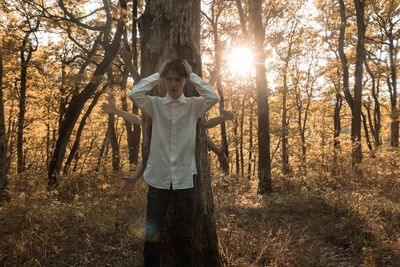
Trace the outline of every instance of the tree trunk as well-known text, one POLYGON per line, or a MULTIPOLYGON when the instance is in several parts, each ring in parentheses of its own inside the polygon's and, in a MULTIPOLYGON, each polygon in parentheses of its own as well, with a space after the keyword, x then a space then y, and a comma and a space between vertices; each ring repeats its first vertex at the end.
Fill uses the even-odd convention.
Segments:
POLYGON ((282 99, 282 111, 281 126, 282 158, 282 173, 286 175, 290 173, 289 162, 288 141, 288 128, 289 126, 287 122, 287 97, 288 93, 287 76, 288 61, 286 61, 285 66, 283 77, 282 99))
POLYGON ((352 152, 352 165, 354 166, 362 161, 361 132, 361 104, 362 88, 363 66, 365 55, 364 41, 365 37, 364 6, 364 2, 359 0, 353 0, 356 8, 357 26, 357 35, 356 62, 355 73, 354 98, 349 89, 349 72, 347 56, 344 51, 345 33, 347 21, 346 12, 346 8, 343 0, 339 0, 340 8, 341 25, 340 26, 338 49, 343 72, 343 87, 345 98, 349 105, 352 115, 351 130, 352 152))
POLYGON ((235 117, 233 131, 234 131, 234 135, 235 153, 235 159, 236 165, 235 163, 236 169, 236 175, 238 176, 240 172, 240 161, 239 148, 239 144, 238 127, 238 122, 236 118, 235 117))
POLYGON ((355 70, 354 99, 352 111, 352 130, 351 128, 353 149, 352 156, 352 160, 353 164, 361 163, 362 159, 361 132, 361 117, 362 95, 362 89, 363 69, 365 57, 365 31, 366 29, 364 17, 365 0, 354 0, 356 10, 357 32, 356 62, 355 70))
MULTIPOLYGON (((146 9, 139 21, 139 26, 141 38, 141 73, 143 77, 147 76, 157 71, 166 58, 186 58, 191 65, 195 73, 201 74, 200 39, 200 1, 168 0, 154 0, 147 2, 146 9)), ((222 260, 218 250, 218 241, 216 233, 216 222, 211 184, 210 169, 206 141, 206 133, 204 125, 204 119, 200 119, 198 126, 196 145, 196 153, 197 175, 195 182, 196 214, 195 237, 195 266, 222 266, 222 260)), ((150 119, 143 115, 143 142, 142 152, 144 165, 146 164, 150 147, 151 125, 150 119)), ((175 260, 169 247, 162 246, 162 262, 167 266, 173 266, 175 260)), ((189 84, 185 91, 186 96, 192 96, 196 94, 194 88, 189 84)), ((166 221, 167 234, 170 238, 172 218, 166 221)), ((160 90, 153 90, 154 94, 162 95, 160 90)))
POLYGON ((108 138, 107 135, 107 130, 104 135, 104 136, 99 153, 97 158, 95 170, 96 172, 100 170, 100 168, 102 160, 106 146, 108 138))
POLYGON ((376 83, 376 78, 374 73, 370 70, 367 60, 365 62, 365 66, 368 73, 371 77, 372 84, 371 89, 371 94, 374 102, 373 117, 371 114, 370 108, 368 104, 368 106, 364 105, 367 111, 369 126, 373 135, 374 140, 374 144, 376 148, 380 146, 381 144, 380 136, 381 126, 381 117, 379 97, 379 89, 380 79, 376 83))
MULTIPOLYGON (((337 172, 338 162, 338 153, 340 150, 340 140, 339 140, 341 129, 341 122, 340 113, 343 101, 342 97, 340 93, 340 81, 336 89, 336 99, 334 111, 334 133, 333 137, 334 141, 333 146, 333 163, 332 172, 335 176, 337 172)), ((340 77, 339 74, 338 72, 338 77, 340 77)))
POLYGON ((112 153, 112 163, 113 171, 118 171, 120 170, 120 166, 119 147, 115 126, 115 116, 112 114, 108 114, 108 130, 107 128, 108 134, 108 139, 111 145, 112 153))
MULTIPOLYGON (((128 156, 130 164, 138 164, 138 160, 140 141, 140 133, 141 129, 140 125, 133 124, 125 120, 124 123, 126 129, 128 149, 128 156)), ((138 51, 137 44, 138 46, 137 29, 138 5, 138 0, 133 0, 132 15, 133 15, 132 28, 131 30, 132 34, 132 44, 130 48, 133 55, 133 65, 135 69, 138 69, 138 51)), ((125 67, 123 74, 120 84, 121 84, 121 98, 122 108, 124 111, 128 111, 128 105, 126 93, 126 86, 129 73, 125 67)), ((132 108, 132 113, 138 115, 138 109, 133 103, 132 108)), ((126 47, 129 47, 127 37, 126 35, 124 41, 126 47)))
POLYGON ((2 84, 4 74, 3 69, 3 64, 2 51, 0 46, 0 193, 5 189, 6 189, 8 182, 8 174, 7 176, 8 171, 7 148, 7 141, 5 123, 4 103, 3 96, 3 86, 2 88, 3 82, 2 84))
POLYGON ((64 166, 63 173, 66 174, 68 173, 68 170, 76 152, 77 152, 80 144, 80 138, 85 125, 86 125, 86 121, 87 119, 90 115, 93 109, 97 103, 100 97, 104 91, 106 87, 104 85, 103 89, 94 96, 92 101, 87 110, 82 118, 80 123, 76 134, 74 143, 67 158, 66 162, 64 166))
POLYGON ((390 33, 389 44, 390 71, 391 89, 390 99, 391 105, 391 147, 399 147, 399 111, 397 105, 397 75, 396 54, 394 44, 393 35, 390 33))
POLYGON ((244 177, 244 150, 243 152, 244 140, 243 132, 244 128, 244 114, 246 97, 243 98, 241 113, 240 124, 240 160, 241 172, 241 176, 244 177))
MULTIPOLYGON (((270 147, 270 131, 268 93, 266 74, 266 69, 264 64, 255 64, 256 72, 257 107, 258 123, 258 177, 259 179, 258 194, 264 194, 272 192, 271 166, 270 147)), ((265 62, 264 44, 265 36, 265 32, 262 21, 262 1, 258 0, 249 0, 249 10, 254 38, 255 62, 265 62)))
MULTIPOLYGON (((218 17, 214 17, 215 12, 214 11, 214 4, 213 6, 213 17, 214 21, 212 22, 213 34, 214 38, 215 58, 215 70, 217 90, 221 98, 220 105, 220 113, 224 106, 225 102, 224 101, 224 93, 222 88, 221 73, 221 48, 219 39, 218 24, 218 17)), ((222 147, 227 158, 229 159, 229 150, 228 145, 226 129, 226 123, 224 122, 220 124, 221 130, 221 141, 222 147)), ((229 173, 229 161, 228 159, 228 164, 221 165, 225 173, 229 173)))
POLYGON ((253 154, 253 119, 254 109, 253 102, 251 102, 250 107, 249 127, 249 145, 248 149, 249 153, 248 162, 248 172, 247 170, 248 175, 248 179, 250 179, 251 175, 251 170, 252 172, 251 166, 252 168, 252 164, 253 158, 252 160, 253 154))
POLYGON ((119 49, 121 39, 123 32, 124 24, 122 20, 119 20, 111 43, 107 47, 102 61, 97 66, 90 81, 80 93, 75 94, 72 98, 68 107, 65 112, 65 115, 60 125, 60 131, 59 131, 55 149, 50 162, 48 176, 48 181, 49 189, 58 186, 61 166, 65 155, 67 145, 73 129, 80 114, 85 104, 98 87, 101 81, 100 77, 102 77, 106 73, 119 49))
POLYGON ((20 52, 21 67, 20 70, 20 82, 19 105, 18 123, 17 136, 17 173, 21 173, 25 171, 25 165, 23 151, 23 142, 24 144, 23 135, 23 131, 25 122, 26 102, 27 73, 27 69, 33 52, 33 49, 30 45, 27 52, 28 53, 25 57, 25 50, 28 42, 29 34, 26 34, 19 52, 20 52))
MULTIPOLYGON (((133 3, 134 8, 133 9, 133 13, 134 19, 132 27, 133 27, 132 32, 132 46, 134 50, 133 51, 133 63, 135 68, 138 68, 138 45, 137 30, 138 4, 138 0, 133 0, 134 5, 133 3)), ((139 125, 134 124, 133 129, 133 148, 132 146, 133 152, 133 163, 136 164, 138 163, 138 159, 140 146, 141 128, 139 125)), ((137 115, 138 115, 138 107, 136 107, 133 103, 132 108, 132 112, 137 115)))
POLYGON ((370 140, 368 128, 367 123, 367 119, 364 113, 363 112, 361 113, 363 126, 365 135, 366 141, 368 148, 371 152, 372 149, 372 146, 370 140))

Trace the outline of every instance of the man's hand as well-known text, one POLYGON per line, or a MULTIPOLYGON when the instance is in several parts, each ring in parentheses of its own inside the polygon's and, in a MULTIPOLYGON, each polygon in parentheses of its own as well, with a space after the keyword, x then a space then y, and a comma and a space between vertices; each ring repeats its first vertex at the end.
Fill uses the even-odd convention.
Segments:
POLYGON ((138 168, 140 169, 139 172, 142 170, 142 164, 139 165, 139 168, 136 164, 132 164, 131 166, 130 164, 130 172, 135 174, 122 177, 122 179, 124 182, 124 183, 120 190, 123 195, 129 195, 131 192, 136 183, 139 179, 138 174, 141 175, 141 173, 137 173, 138 168))
POLYGON ((133 177, 129 176, 125 177, 123 177, 124 183, 120 190, 123 195, 130 195, 131 192, 136 183, 137 179, 133 179, 133 177))
POLYGON ((164 72, 164 69, 167 63, 167 61, 163 61, 165 62, 160 66, 158 73, 160 74, 164 72))
POLYGON ((126 64, 127 64, 131 65, 132 63, 132 55, 131 51, 128 51, 124 49, 121 49, 120 52, 121 57, 125 63, 126 64))
POLYGON ((226 109, 221 109, 221 113, 227 121, 228 120, 234 120, 236 118, 236 114, 234 112, 225 110, 226 109))
POLYGON ((228 163, 228 158, 227 158, 223 149, 220 149, 218 153, 217 152, 218 161, 220 162, 221 166, 223 169, 227 169, 228 163))
POLYGON ((118 109, 116 105, 111 96, 108 96, 108 103, 106 102, 103 103, 102 108, 103 111, 109 114, 115 114, 115 113, 118 109))
POLYGON ((192 70, 191 66, 185 58, 184 60, 182 60, 183 63, 185 67, 187 73, 189 76, 192 72, 192 70))

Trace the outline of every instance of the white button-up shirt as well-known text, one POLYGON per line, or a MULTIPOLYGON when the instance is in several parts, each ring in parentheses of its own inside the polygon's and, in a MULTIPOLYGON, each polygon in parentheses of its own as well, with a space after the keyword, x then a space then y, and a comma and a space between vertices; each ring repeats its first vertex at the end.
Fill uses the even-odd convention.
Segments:
POLYGON ((151 96, 145 94, 159 83, 160 75, 156 73, 141 80, 130 90, 128 95, 142 111, 152 118, 152 131, 150 152, 144 174, 145 181, 152 187, 163 189, 170 189, 171 185, 173 189, 185 189, 193 187, 193 175, 197 173, 195 158, 196 124, 198 118, 202 116, 215 104, 220 101, 220 96, 212 90, 211 85, 207 83, 194 73, 190 74, 190 79, 200 96, 187 98, 183 94, 175 100, 167 94, 165 97, 151 96))

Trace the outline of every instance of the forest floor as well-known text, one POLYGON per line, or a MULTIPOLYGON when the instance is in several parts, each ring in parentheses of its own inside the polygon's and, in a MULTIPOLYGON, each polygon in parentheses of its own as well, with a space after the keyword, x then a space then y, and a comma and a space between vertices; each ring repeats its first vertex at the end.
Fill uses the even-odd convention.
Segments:
MULTIPOLYGON (((315 172, 310 171, 305 178, 274 175, 274 192, 267 196, 257 196, 256 191, 256 180, 223 175, 214 169, 213 182, 214 199, 216 206, 219 247, 227 266, 400 266, 400 179, 399 170, 382 172, 375 168, 371 168, 364 172, 363 178, 356 177, 350 172, 335 176, 323 171, 315 172)), ((49 195, 45 188, 45 174, 29 172, 22 176, 10 176, 9 198, 0 202, 0 266, 142 266, 141 254, 144 232, 145 195, 147 188, 143 181, 138 184, 129 199, 118 194, 120 183, 119 177, 104 173, 89 173, 64 177, 58 190, 49 195)))

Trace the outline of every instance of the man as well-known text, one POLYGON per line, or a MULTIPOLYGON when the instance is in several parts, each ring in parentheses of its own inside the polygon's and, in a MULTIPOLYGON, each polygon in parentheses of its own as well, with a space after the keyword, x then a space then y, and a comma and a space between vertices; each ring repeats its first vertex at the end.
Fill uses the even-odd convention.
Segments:
POLYGON ((144 246, 144 266, 160 266, 161 232, 169 202, 171 201, 175 209, 176 228, 178 261, 178 265, 186 267, 194 266, 194 210, 195 206, 193 177, 196 173, 195 153, 196 125, 197 120, 202 116, 214 105, 221 100, 219 95, 213 91, 210 85, 203 81, 200 77, 193 73, 191 67, 186 60, 170 60, 161 68, 160 73, 156 73, 138 82, 129 93, 129 97, 146 114, 152 118, 152 133, 150 151, 144 174, 144 179, 149 186, 147 198, 146 231, 146 238, 144 246), (150 96, 145 94, 160 82, 162 78, 168 94, 164 97, 150 96), (190 78, 200 96, 188 98, 183 95, 183 89, 190 78))
MULTIPOLYGON (((108 102, 103 102, 102 108, 104 112, 122 117, 126 121, 139 125, 142 125, 142 119, 137 115, 123 110, 118 108, 111 96, 108 96, 108 102)), ((144 167, 141 161, 137 166, 133 166, 135 171, 133 175, 124 177, 122 178, 125 182, 120 190, 125 194, 129 194, 131 190, 139 179, 143 175, 144 171, 144 167)), ((205 127, 208 129, 216 126, 228 120, 233 120, 236 116, 234 112, 229 111, 222 109, 221 111, 221 115, 210 119, 205 122, 205 127)), ((228 160, 225 155, 224 150, 216 145, 213 141, 209 135, 206 135, 208 148, 216 154, 221 165, 222 166, 226 165, 228 160)))

